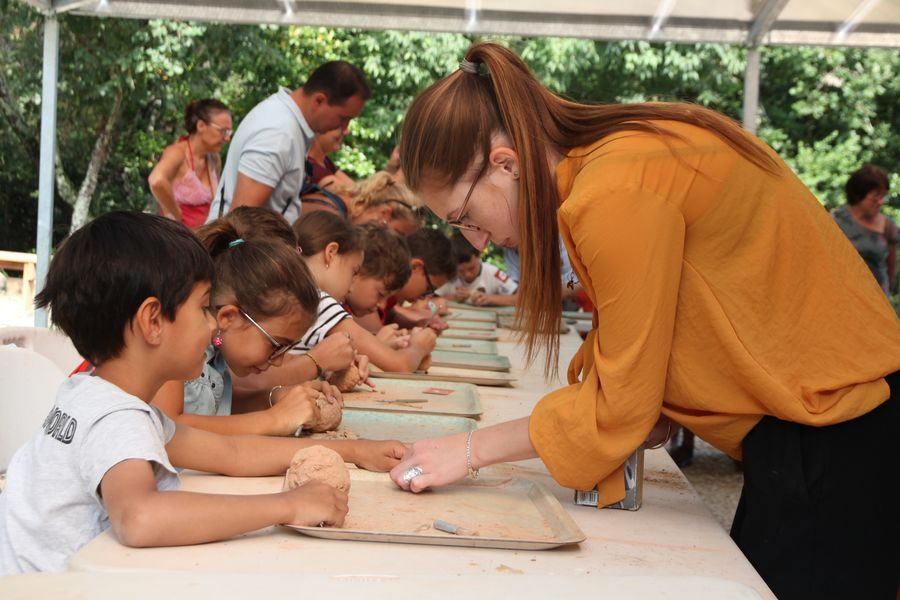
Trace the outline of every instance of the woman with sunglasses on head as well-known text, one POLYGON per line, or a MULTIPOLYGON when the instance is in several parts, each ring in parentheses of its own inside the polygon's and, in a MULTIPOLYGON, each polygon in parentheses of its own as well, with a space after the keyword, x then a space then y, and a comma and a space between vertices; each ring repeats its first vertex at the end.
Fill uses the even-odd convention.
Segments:
POLYGON ((184 122, 187 134, 165 149, 160 159, 148 178, 150 189, 160 206, 161 214, 183 223, 189 227, 196 228, 205 223, 214 193, 217 188, 221 167, 220 151, 232 134, 232 116, 227 106, 216 99, 202 99, 190 103, 186 108, 184 122))
POLYGON ((671 418, 744 463, 745 483, 731 535, 779 598, 842 597, 893 598, 897 590, 898 537, 897 485, 893 463, 900 411, 900 323, 869 271, 819 202, 771 149, 722 115, 690 104, 586 105, 559 98, 541 85, 518 56, 497 44, 472 45, 458 71, 430 86, 410 106, 401 137, 401 165, 409 185, 437 215, 463 231, 477 249, 489 243, 518 248, 521 255, 520 302, 529 357, 546 350, 546 370, 557 369, 560 315, 558 234, 563 236, 575 273, 596 307, 595 325, 568 369, 569 385, 541 399, 529 417, 454 436, 417 442, 391 474, 398 486, 415 491, 452 482, 498 462, 540 457, 559 484, 582 491, 598 488, 601 507, 624 497, 623 462, 643 443, 661 416, 671 418))

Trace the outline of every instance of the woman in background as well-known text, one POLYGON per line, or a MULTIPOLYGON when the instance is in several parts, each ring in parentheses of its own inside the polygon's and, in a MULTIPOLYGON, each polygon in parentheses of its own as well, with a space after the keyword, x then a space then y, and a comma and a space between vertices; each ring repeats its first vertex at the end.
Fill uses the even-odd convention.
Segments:
POLYGON ((203 99, 189 103, 185 111, 185 128, 189 134, 179 138, 177 142, 167 147, 148 178, 151 191, 159 204, 162 215, 179 221, 191 228, 196 228, 205 223, 214 192, 217 188, 221 165, 220 151, 232 134, 232 117, 227 106, 216 99, 203 99))
POLYGON ((845 185, 847 205, 834 210, 833 215, 836 222, 860 254, 885 293, 889 296, 895 283, 896 267, 896 245, 900 237, 895 223, 881 212, 889 187, 888 177, 882 168, 872 165, 865 165, 852 174, 845 185))

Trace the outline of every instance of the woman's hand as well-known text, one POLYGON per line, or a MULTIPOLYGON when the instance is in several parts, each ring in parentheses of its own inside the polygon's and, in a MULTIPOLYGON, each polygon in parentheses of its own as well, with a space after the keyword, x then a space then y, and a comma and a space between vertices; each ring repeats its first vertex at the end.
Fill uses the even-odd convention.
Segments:
POLYGON ((315 400, 324 393, 307 385, 294 385, 275 390, 272 394, 273 407, 267 410, 272 420, 269 435, 287 436, 294 435, 296 431, 305 426, 311 426, 319 420, 320 416, 315 400))
POLYGON ((291 517, 287 522, 289 524, 303 526, 316 526, 320 524, 337 527, 342 525, 348 510, 348 495, 327 484, 317 481, 310 481, 303 485, 283 493, 290 505, 291 517))
POLYGON ((465 443, 467 434, 458 434, 450 436, 424 440, 414 443, 399 463, 391 469, 390 477, 402 489, 418 493, 428 488, 446 485, 464 478, 467 474, 465 443), (423 473, 410 479, 405 477, 408 471, 417 466, 423 473))
POLYGON ((353 363, 354 357, 354 348, 350 336, 345 332, 336 332, 328 336, 313 348, 311 350, 314 354, 322 369, 327 372, 337 371, 346 369, 353 363))
POLYGON ((345 458, 359 467, 370 471, 385 472, 396 466, 407 450, 407 446, 401 442, 393 440, 385 441, 358 440, 347 443, 354 445, 350 456, 345 458))

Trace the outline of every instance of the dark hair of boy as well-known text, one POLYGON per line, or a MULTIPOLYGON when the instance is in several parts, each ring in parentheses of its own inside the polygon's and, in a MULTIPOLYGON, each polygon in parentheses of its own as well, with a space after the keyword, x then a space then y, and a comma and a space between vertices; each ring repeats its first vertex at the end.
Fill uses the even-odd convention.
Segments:
POLYGON ((451 243, 453 254, 457 264, 462 264, 467 262, 474 256, 480 256, 481 254, 458 230, 453 233, 451 239, 451 243))
POLYGON ((853 205, 858 204, 873 190, 882 190, 886 192, 889 188, 889 181, 886 172, 881 168, 875 165, 867 164, 856 171, 850 176, 845 186, 845 192, 848 204, 853 205))
POLYGON ((365 237, 365 250, 364 259, 359 276, 380 280, 388 291, 394 291, 404 287, 411 275, 411 255, 405 238, 396 232, 382 225, 374 223, 369 223, 359 226, 365 237))
POLYGON ((457 271, 457 265, 453 258, 450 240, 440 231, 436 229, 421 229, 406 237, 412 258, 418 258, 424 262, 427 274, 444 275, 449 279, 455 278, 457 271))
POLYGON ((197 127, 197 122, 202 121, 208 124, 211 123, 211 119, 219 112, 228 112, 229 108, 219 100, 207 98, 190 102, 185 109, 184 124, 186 131, 190 134, 196 133, 197 127))
POLYGON ((362 70, 348 62, 339 60, 324 63, 314 70, 303 87, 304 92, 310 95, 316 92, 323 92, 328 98, 328 105, 341 105, 348 99, 357 95, 363 100, 368 100, 371 94, 365 75, 362 70))
MULTIPOLYGON (((266 207, 245 205, 236 208, 219 218, 232 224, 243 239, 281 240, 295 249, 297 245, 296 236, 289 222, 282 216, 276 212, 266 207)), ((203 227, 197 232, 199 237, 203 240, 206 228, 214 224, 214 222, 203 227)))
POLYGON ((79 229, 63 242, 50 265, 45 287, 36 297, 36 306, 51 309, 53 321, 72 341, 79 354, 96 366, 119 355, 124 348, 124 331, 144 301, 152 296, 159 299, 163 316, 170 321, 174 320, 176 311, 189 297, 195 284, 212 280, 214 271, 209 255, 191 231, 180 223, 158 216, 135 212, 116 211, 105 214, 79 229))
POLYGON ((216 278, 213 292, 214 304, 235 303, 254 318, 266 318, 284 315, 298 308, 306 314, 311 324, 317 313, 319 300, 318 290, 311 273, 294 245, 286 243, 279 238, 271 238, 251 227, 227 218, 222 218, 208 224, 199 232, 203 243, 213 260, 216 278))
POLYGON ((293 223, 293 229, 297 239, 297 243, 303 255, 312 256, 324 250, 329 243, 334 242, 338 243, 338 254, 344 254, 365 251, 365 236, 359 227, 352 224, 339 215, 325 211, 316 211, 305 215, 293 223))

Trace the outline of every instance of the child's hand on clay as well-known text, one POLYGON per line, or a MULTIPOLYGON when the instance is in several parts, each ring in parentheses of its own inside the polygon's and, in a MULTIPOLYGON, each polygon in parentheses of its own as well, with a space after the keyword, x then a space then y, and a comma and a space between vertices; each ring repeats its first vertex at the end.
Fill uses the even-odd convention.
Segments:
POLYGON ((352 462, 361 468, 372 471, 381 472, 386 472, 390 470, 401 460, 407 449, 407 445, 395 440, 384 441, 362 440, 356 440, 348 443, 354 445, 352 456, 352 462))
POLYGON ((320 417, 319 410, 316 404, 316 399, 324 393, 319 390, 305 385, 296 385, 292 386, 286 386, 276 390, 272 394, 273 406, 267 411, 270 415, 272 422, 268 434, 286 436, 294 435, 298 429, 317 423, 320 417))
POLYGON ((329 526, 338 527, 342 526, 348 510, 348 495, 325 483, 317 481, 311 481, 294 489, 282 493, 289 504, 291 517, 285 522, 292 525, 309 526, 316 526, 322 524, 329 526))

